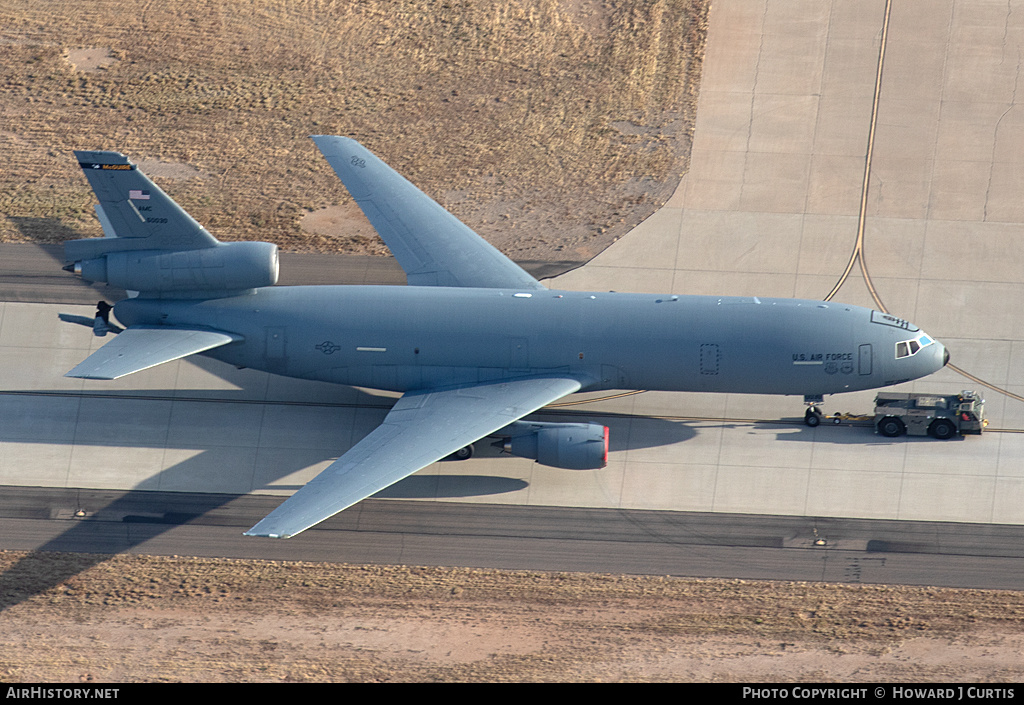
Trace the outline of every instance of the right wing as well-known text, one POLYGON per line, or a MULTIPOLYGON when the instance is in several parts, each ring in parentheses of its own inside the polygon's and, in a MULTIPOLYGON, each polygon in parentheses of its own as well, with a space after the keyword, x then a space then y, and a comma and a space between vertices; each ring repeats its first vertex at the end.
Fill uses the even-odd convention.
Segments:
POLYGON ((121 332, 64 376, 89 379, 111 380, 164 363, 244 339, 240 336, 224 332, 204 329, 175 328, 158 326, 135 326, 121 332))
POLYGON ((464 386, 442 390, 429 390, 406 393, 393 408, 380 426, 364 438, 245 534, 275 538, 289 538, 483 437, 564 396, 579 390, 581 383, 575 379, 559 377, 534 377, 464 386))
POLYGON ((545 289, 543 285, 355 140, 346 137, 318 135, 311 137, 404 270, 410 285, 523 289, 545 289))

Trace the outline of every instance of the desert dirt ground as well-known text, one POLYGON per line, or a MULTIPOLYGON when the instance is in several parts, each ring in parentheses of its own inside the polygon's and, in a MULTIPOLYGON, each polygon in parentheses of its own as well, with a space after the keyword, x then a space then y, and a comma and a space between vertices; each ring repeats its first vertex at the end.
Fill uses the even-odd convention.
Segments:
POLYGON ((0 551, 0 572, 16 565, 29 578, 0 597, 0 680, 82 682, 196 681, 211 682, 270 681, 451 682, 492 681, 923 682, 1020 682, 1024 675, 1024 596, 1019 592, 876 586, 737 581, 391 566, 367 566, 118 555, 105 560, 67 554, 30 554, 0 551), (53 584, 52 573, 73 576, 53 584))
POLYGON ((74 148, 124 151, 220 240, 265 239, 293 251, 334 251, 383 254, 384 247, 307 136, 323 134, 352 135, 514 259, 587 261, 667 200, 687 169, 706 30, 707 0, 454 0, 386 0, 235 3, 228 0, 128 3, 123 0, 9 0, 0 5, 0 146, 6 157, 0 180, 1 241, 51 241, 101 234, 92 210, 93 198, 70 152, 74 148))
MULTIPOLYGON (((353 135, 505 252, 518 259, 586 261, 664 203, 687 168, 706 26, 707 3, 702 0, 406 0, 234 2, 223 0, 127 3, 123 0, 5 0, 0 15, 0 241, 52 242, 100 234, 88 188, 69 150, 113 149, 125 152, 218 238, 270 240, 289 250, 383 254, 384 248, 306 136, 319 133, 353 135)), ((72 682, 149 681, 1020 681, 1024 675, 1024 597, 1021 593, 871 586, 704 581, 663 578, 120 556, 103 560, 75 555, 0 552, 0 577, 17 565, 19 581, 0 583, 0 680, 72 682)))

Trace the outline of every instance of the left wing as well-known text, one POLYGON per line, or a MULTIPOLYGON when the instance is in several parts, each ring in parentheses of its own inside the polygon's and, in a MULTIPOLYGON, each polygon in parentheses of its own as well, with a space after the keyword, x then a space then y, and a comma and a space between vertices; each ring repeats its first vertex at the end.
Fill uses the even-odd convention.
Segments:
POLYGON ((389 413, 383 423, 246 533, 251 536, 289 538, 479 439, 564 396, 580 389, 580 381, 564 377, 532 377, 436 390, 407 392, 389 413))

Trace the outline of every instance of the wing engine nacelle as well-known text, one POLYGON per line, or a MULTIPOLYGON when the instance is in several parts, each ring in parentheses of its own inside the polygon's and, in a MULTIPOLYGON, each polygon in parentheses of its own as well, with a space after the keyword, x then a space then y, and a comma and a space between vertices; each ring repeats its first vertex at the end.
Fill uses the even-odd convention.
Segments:
POLYGON ((573 470, 600 469, 607 465, 609 427, 590 423, 563 423, 517 422, 503 430, 512 435, 502 444, 503 450, 515 456, 533 459, 544 465, 573 470))
POLYGON ((233 242, 202 249, 181 251, 135 250, 110 252, 99 257, 76 262, 64 268, 79 275, 87 281, 106 283, 126 290, 153 293, 176 293, 226 291, 234 292, 275 285, 279 269, 277 246, 271 243, 259 242, 233 242))

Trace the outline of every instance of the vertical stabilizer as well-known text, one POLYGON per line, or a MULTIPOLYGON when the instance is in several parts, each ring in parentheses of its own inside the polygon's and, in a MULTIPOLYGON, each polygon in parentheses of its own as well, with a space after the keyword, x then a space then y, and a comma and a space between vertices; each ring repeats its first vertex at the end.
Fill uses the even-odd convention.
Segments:
POLYGON ((75 151, 75 155, 99 202, 95 209, 106 237, 74 240, 65 243, 65 269, 91 282, 103 283, 148 297, 179 298, 213 298, 239 294, 276 283, 278 275, 278 256, 276 244, 261 242, 221 243, 170 198, 120 152, 75 151))
POLYGON ((66 260, 70 262, 91 258, 107 252, 133 250, 195 250, 214 247, 219 243, 213 236, 170 198, 121 153, 100 151, 75 151, 75 155, 100 204, 104 218, 105 242, 92 239, 66 242, 66 260))

